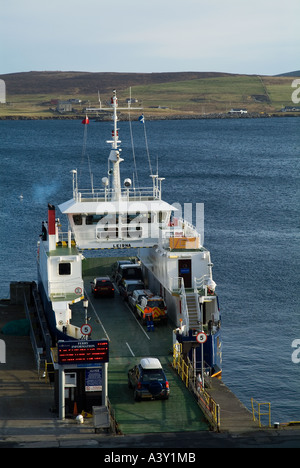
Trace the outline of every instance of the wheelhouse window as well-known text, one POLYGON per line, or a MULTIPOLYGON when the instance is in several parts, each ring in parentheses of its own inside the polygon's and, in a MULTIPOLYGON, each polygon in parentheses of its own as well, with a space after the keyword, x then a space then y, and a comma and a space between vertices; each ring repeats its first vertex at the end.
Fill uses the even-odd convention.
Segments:
POLYGON ((82 215, 80 214, 76 215, 73 215, 73 220, 75 225, 82 225, 82 215))
POLYGON ((71 273, 71 263, 67 262, 65 263, 59 263, 59 275, 70 275, 71 273))
POLYGON ((118 216, 115 214, 102 213, 104 214, 96 214, 88 215, 86 218, 86 225, 97 225, 98 223, 105 224, 117 224, 118 222, 118 216))

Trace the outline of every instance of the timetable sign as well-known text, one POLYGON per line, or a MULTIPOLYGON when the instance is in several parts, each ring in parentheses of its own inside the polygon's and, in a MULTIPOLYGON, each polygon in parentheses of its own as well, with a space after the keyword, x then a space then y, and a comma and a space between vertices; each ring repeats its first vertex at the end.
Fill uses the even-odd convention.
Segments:
POLYGON ((108 362, 109 358, 109 347, 108 340, 99 340, 95 341, 89 340, 81 340, 77 341, 62 341, 58 342, 57 351, 58 349, 58 364, 92 364, 99 363, 99 364, 108 362))

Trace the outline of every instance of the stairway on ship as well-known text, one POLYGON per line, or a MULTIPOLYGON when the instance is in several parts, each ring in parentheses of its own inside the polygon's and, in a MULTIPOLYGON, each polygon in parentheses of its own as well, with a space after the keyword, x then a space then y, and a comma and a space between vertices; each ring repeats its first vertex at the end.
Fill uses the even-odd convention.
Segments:
POLYGON ((186 299, 188 311, 189 321, 189 328, 192 329, 199 329, 199 316, 197 300, 198 300, 198 295, 194 293, 187 293, 186 295, 186 299))

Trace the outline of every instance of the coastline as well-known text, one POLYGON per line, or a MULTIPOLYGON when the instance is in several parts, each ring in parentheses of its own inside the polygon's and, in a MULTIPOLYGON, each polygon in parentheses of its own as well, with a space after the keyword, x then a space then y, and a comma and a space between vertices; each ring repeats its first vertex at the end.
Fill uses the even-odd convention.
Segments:
MULTIPOLYGON (((300 112, 296 113, 288 112, 280 112, 258 113, 254 112, 240 115, 236 114, 234 115, 227 113, 196 114, 181 114, 183 113, 175 114, 159 115, 151 114, 147 115, 147 112, 144 112, 148 121, 155 120, 191 120, 214 119, 250 119, 265 118, 300 117, 300 112)), ((64 115, 43 116, 43 115, 34 116, 18 115, 12 115, 0 116, 0 121, 7 120, 81 120, 85 118, 85 114, 68 115, 64 114, 64 115)), ((106 115, 100 116, 90 116, 90 120, 95 120, 98 122, 103 122, 112 120, 106 115)), ((128 121, 128 116, 120 114, 119 119, 121 121, 128 121)), ((138 121, 138 116, 131 117, 131 121, 138 121)))

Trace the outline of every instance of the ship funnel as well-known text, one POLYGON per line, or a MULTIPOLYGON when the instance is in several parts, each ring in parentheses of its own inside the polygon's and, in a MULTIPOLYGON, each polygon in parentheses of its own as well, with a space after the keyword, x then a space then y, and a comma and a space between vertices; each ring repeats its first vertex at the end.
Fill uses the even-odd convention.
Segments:
POLYGON ((52 204, 48 204, 48 235, 49 247, 49 251, 54 250, 55 250, 56 246, 56 231, 55 212, 55 208, 52 204))
POLYGON ((49 204, 48 205, 48 234, 51 235, 55 234, 55 208, 53 205, 49 204))

